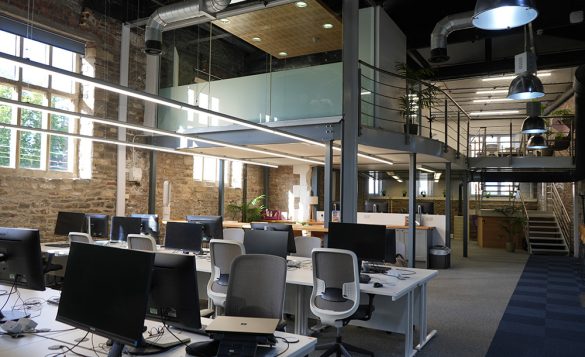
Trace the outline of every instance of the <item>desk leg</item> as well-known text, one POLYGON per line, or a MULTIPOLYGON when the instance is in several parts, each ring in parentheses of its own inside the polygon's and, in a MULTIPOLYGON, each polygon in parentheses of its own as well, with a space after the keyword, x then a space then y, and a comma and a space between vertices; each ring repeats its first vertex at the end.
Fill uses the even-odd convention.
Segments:
POLYGON ((307 335, 308 319, 308 312, 307 314, 308 304, 305 292, 305 286, 301 285, 297 285, 296 288, 297 293, 296 300, 295 322, 294 331, 295 334, 303 335, 307 335))
POLYGON ((407 318, 405 332, 405 342, 404 357, 410 357, 415 355, 417 351, 413 349, 413 342, 414 344, 413 338, 414 308, 414 290, 411 290, 406 297, 407 299, 407 318))
POLYGON ((437 331, 433 330, 427 334, 427 306, 426 302, 427 298, 427 284, 425 283, 420 286, 420 302, 419 311, 420 309, 418 326, 419 328, 419 344, 415 348, 418 350, 420 350, 436 335, 437 331))

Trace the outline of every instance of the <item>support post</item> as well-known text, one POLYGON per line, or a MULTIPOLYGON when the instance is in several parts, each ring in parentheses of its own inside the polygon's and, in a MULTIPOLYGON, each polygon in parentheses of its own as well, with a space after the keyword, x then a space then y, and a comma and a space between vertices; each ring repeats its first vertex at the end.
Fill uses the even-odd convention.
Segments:
POLYGON ((270 189, 269 191, 270 186, 269 181, 270 183, 270 168, 268 167, 264 167, 263 170, 263 191, 265 196, 264 199, 264 206, 267 210, 269 207, 269 201, 270 189))
POLYGON ((468 226, 469 222, 468 207, 468 189, 469 185, 467 177, 464 176, 462 186, 462 203, 463 229, 463 257, 468 257, 468 226))
MULTIPOLYGON (((579 258, 580 235, 579 228, 580 223, 579 218, 579 202, 581 198, 578 192, 577 188, 578 182, 573 182, 572 186, 573 194, 573 218, 572 216, 573 224, 573 238, 574 236, 573 243, 574 257, 579 258)), ((585 211, 583 214, 585 215, 585 211)))
POLYGON ((218 161, 218 176, 219 174, 218 181, 218 215, 223 217, 224 213, 224 208, 225 186, 225 160, 221 159, 219 160, 218 161))
MULTIPOLYGON (((118 144, 117 149, 117 168, 116 191, 116 207, 115 211, 117 216, 125 216, 126 200, 126 147, 118 144)), ((120 48, 120 79, 119 84, 126 87, 128 84, 129 52, 130 40, 130 29, 127 25, 122 25, 121 41, 120 48)), ((127 122, 127 105, 128 101, 126 95, 119 94, 118 113, 118 121, 123 122, 127 122)), ((118 140, 122 141, 126 141, 126 128, 118 127, 118 140)))
POLYGON ((457 148, 456 157, 459 158, 460 156, 460 119, 461 113, 459 110, 457 113, 457 148))
MULTIPOLYGON (((158 155, 156 151, 151 151, 149 157, 150 161, 149 170, 149 185, 148 208, 148 214, 156 214, 157 171, 157 163, 158 155)), ((146 56, 146 69, 145 92, 153 94, 158 94, 159 64, 159 56, 146 56)), ((157 104, 150 102, 144 102, 144 125, 149 126, 154 128, 157 127, 157 104)), ((151 144, 154 144, 151 138, 151 144)))
POLYGON ((324 201, 323 205, 324 213, 324 226, 328 227, 331 220, 332 199, 333 173, 333 140, 326 142, 325 152, 324 171, 324 201))
POLYGON ((415 267, 415 258, 416 222, 416 185, 417 181, 416 176, 417 175, 416 168, 416 153, 409 153, 410 160, 409 165, 409 200, 408 204, 409 210, 409 214, 408 235, 406 244, 407 248, 407 258, 409 267, 415 267))
POLYGON ((444 101, 444 121, 445 119, 444 128, 444 144, 443 151, 446 152, 447 152, 448 148, 448 102, 446 98, 444 101))
POLYGON ((445 215, 446 219, 445 226, 445 244, 448 248, 451 246, 452 220, 452 211, 451 188, 451 163, 447 161, 446 165, 445 180, 445 215))

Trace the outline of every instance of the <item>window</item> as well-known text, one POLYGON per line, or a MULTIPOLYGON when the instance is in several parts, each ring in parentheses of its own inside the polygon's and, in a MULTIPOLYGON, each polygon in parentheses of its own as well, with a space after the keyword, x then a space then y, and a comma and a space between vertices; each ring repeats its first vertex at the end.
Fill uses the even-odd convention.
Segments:
MULTIPOLYGON (((219 159, 198 156, 194 156, 193 167, 193 178, 195 181, 199 181, 211 183, 218 183, 219 179, 219 159)), ((224 183, 226 187, 237 188, 242 188, 243 163, 232 161, 224 161, 224 183)))
MULTIPOLYGON (((0 129, 0 167, 65 172, 74 172, 75 166, 76 140, 72 138, 10 129, 0 129)), ((28 69, 24 70, 0 60, 0 97, 43 106, 48 106, 77 113, 78 87, 74 81, 57 75, 50 75, 38 69, 28 69)), ((79 56, 75 53, 5 32, 0 30, 0 52, 28 59, 69 71, 78 72, 79 56)), ((14 107, 5 103, 0 103, 0 122, 32 128, 47 129, 69 133, 78 133, 77 121, 67 116, 51 114, 37 110, 14 107)))
POLYGON ((372 177, 369 177, 368 180, 368 193, 371 195, 376 195, 380 194, 381 190, 381 180, 376 179, 372 177))
POLYGON ((486 197, 510 197, 510 195, 515 193, 519 188, 518 183, 510 182, 483 182, 471 185, 471 194, 480 194, 486 197))

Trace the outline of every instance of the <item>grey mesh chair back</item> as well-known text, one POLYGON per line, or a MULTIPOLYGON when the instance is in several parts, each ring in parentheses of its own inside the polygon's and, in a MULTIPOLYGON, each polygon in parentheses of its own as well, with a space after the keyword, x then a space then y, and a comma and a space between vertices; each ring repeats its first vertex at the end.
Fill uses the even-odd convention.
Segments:
POLYGON ((128 234, 127 239, 128 249, 135 250, 152 251, 156 251, 156 242, 154 238, 148 235, 134 234, 128 234))
POLYGON ((276 256, 259 254, 248 254, 237 257, 232 264, 225 306, 225 316, 257 317, 262 318, 276 318, 282 320, 283 314, 287 266, 285 259, 276 256))
POLYGON ((68 239, 69 243, 74 242, 93 244, 94 242, 92 238, 89 234, 80 232, 70 232, 68 235, 68 239))
POLYGON ((312 252, 313 276, 313 288, 310 301, 310 306, 311 312, 320 318, 323 324, 339 327, 342 325, 342 320, 352 315, 358 309, 360 301, 360 295, 359 274, 356 254, 348 250, 325 248, 314 248, 312 252))
POLYGON ((296 251, 295 256, 307 257, 309 258, 311 257, 311 253, 314 248, 321 248, 321 239, 316 237, 304 237, 300 236, 295 238, 295 245, 296 251))
POLYGON ((208 296, 216 306, 224 307, 228 288, 228 285, 232 263, 236 257, 245 254, 245 249, 243 243, 234 240, 218 239, 212 239, 209 246, 211 259, 211 276, 207 286, 207 292, 208 296))
POLYGON ((231 240, 240 242, 244 243, 244 237, 245 233, 243 229, 239 228, 226 228, 224 229, 223 230, 223 239, 226 240, 231 240))

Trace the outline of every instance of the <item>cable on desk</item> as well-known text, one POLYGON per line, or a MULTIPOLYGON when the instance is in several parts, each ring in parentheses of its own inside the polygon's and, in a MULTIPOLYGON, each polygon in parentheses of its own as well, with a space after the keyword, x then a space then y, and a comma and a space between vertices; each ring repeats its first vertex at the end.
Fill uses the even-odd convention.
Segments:
MULTIPOLYGON (((50 357, 48 356, 55 357, 61 355, 65 356, 65 353, 71 352, 77 355, 85 357, 89 357, 89 356, 81 354, 75 351, 74 352, 74 348, 79 347, 93 351, 90 349, 85 347, 79 346, 84 339, 89 335, 89 331, 87 331, 85 335, 74 345, 71 347, 67 347, 63 346, 60 348, 67 348, 67 350, 56 353, 51 353, 44 356, 46 357, 50 357)), ((43 337, 58 341, 63 343, 72 344, 67 342, 66 342, 44 336, 43 337)))
MULTIPOLYGON (((70 349, 77 348, 81 348, 87 350, 92 351, 94 351, 90 348, 78 345, 84 340, 80 339, 77 343, 73 344, 72 342, 66 341, 52 337, 43 335, 39 333, 31 333, 29 334, 34 334, 40 337, 61 343, 62 344, 72 345, 74 346, 70 349)), ((76 352, 71 350, 68 350, 68 351, 56 353, 52 353, 45 356, 57 356, 64 353, 70 352, 80 355, 76 352)), ((77 328, 73 328, 71 329, 56 331, 49 331, 52 332, 60 332, 74 330, 77 328)), ((82 338, 86 338, 89 333, 88 331, 85 336, 82 338)), ((99 352, 102 353, 107 354, 104 352, 99 352)))
POLYGON ((400 268, 394 268, 392 269, 400 271, 402 272, 406 272, 404 273, 400 273, 403 275, 415 275, 416 273, 416 272, 411 270, 400 268))
POLYGON ((276 336, 277 339, 281 339, 282 341, 286 343, 286 348, 282 351, 277 354, 276 355, 276 356, 280 356, 287 352, 290 346, 290 342, 285 338, 284 337, 276 336))
POLYGON ((10 297, 13 293, 14 288, 16 287, 18 277, 19 276, 15 277, 13 285, 11 287, 9 293, 8 291, 8 296, 6 300, 0 309, 0 311, 4 309, 10 299, 10 297))
POLYGON ((3 289, 1 290, 0 291, 0 296, 3 296, 7 294, 8 292, 8 291, 3 289))

